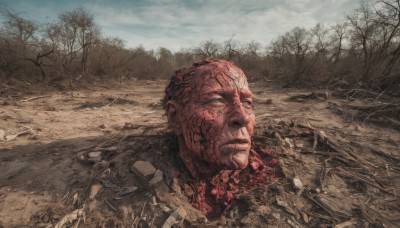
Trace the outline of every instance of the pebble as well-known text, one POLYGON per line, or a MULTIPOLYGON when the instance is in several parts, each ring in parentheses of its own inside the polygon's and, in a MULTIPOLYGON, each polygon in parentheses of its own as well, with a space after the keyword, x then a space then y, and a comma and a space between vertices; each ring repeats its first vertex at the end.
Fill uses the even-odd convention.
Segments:
POLYGON ((151 177, 149 176, 153 175, 156 171, 155 167, 149 162, 147 161, 137 161, 132 165, 131 169, 133 172, 144 178, 151 177))
POLYGON ((299 178, 295 177, 294 179, 293 177, 293 184, 295 188, 299 190, 303 190, 304 187, 303 184, 299 178))
POLYGON ((102 187, 102 185, 98 183, 95 184, 94 183, 91 187, 90 194, 90 199, 92 199, 93 200, 102 187))
POLYGON ((102 152, 100 151, 94 151, 96 152, 92 152, 88 153, 88 157, 91 158, 96 158, 100 156, 102 152))
POLYGON ((153 177, 153 178, 147 183, 151 186, 160 182, 163 180, 163 173, 162 171, 158 169, 158 171, 157 169, 153 177))

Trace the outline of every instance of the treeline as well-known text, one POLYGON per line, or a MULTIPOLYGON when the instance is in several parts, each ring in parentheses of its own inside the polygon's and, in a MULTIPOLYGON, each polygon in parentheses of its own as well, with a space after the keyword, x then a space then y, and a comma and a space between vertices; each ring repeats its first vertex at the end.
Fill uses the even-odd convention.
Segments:
POLYGON ((101 34, 99 26, 95 24, 93 15, 81 8, 60 14, 55 22, 38 24, 5 7, 1 7, 2 23, 0 38, 0 78, 7 79, 13 78, 46 84, 61 80, 71 82, 78 80, 111 78, 120 79, 164 79, 168 78, 174 70, 208 57, 222 58, 236 62, 246 73, 250 80, 271 80, 288 82, 294 85, 334 85, 349 86, 353 85, 373 87, 372 89, 383 90, 400 86, 399 60, 400 56, 400 0, 375 0, 361 2, 359 7, 343 19, 342 23, 331 26, 319 24, 310 29, 297 27, 278 37, 268 45, 254 41, 245 44, 241 43, 233 37, 221 43, 209 39, 195 46, 174 53, 164 47, 154 50, 147 50, 141 46, 134 48, 127 48, 123 40, 116 38, 106 38, 101 34))

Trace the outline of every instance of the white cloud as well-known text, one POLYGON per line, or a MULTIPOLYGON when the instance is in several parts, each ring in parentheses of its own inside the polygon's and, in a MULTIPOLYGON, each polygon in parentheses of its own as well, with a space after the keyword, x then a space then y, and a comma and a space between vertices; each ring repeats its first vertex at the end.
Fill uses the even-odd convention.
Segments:
MULTIPOLYGON (((342 20, 345 14, 358 5, 358 1, 350 0, 237 0, 222 0, 140 0, 132 1, 122 0, 112 1, 100 0, 82 3, 72 0, 62 6, 58 6, 58 10, 70 10, 73 6, 78 7, 80 3, 95 16, 95 20, 102 28, 103 33, 107 36, 118 36, 122 39, 127 41, 128 46, 133 47, 142 44, 147 48, 157 49, 160 45, 176 51, 183 47, 189 47, 197 45, 202 41, 210 39, 220 42, 228 39, 235 33, 235 39, 243 42, 258 41, 266 45, 274 38, 297 26, 309 28, 313 26, 318 22, 332 24, 342 20)), ((43 15, 45 10, 56 12, 55 7, 49 0, 41 0, 48 2, 44 9, 39 7, 32 12, 39 12, 43 15)), ((19 5, 27 5, 27 3, 19 2, 19 5)), ((31 9, 35 5, 31 4, 27 9, 31 9)))

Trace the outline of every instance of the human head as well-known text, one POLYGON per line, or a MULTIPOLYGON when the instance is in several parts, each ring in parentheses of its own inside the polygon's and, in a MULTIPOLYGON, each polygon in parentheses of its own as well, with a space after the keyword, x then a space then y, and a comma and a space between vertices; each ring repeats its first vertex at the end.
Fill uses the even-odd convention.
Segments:
POLYGON ((242 70, 230 62, 224 60, 209 59, 195 64, 191 67, 176 71, 166 89, 164 104, 170 126, 177 136, 179 143, 179 156, 188 169, 195 178, 205 175, 211 175, 222 169, 243 169, 247 167, 251 143, 251 137, 253 133, 255 121, 255 116, 252 110, 252 94, 248 86, 247 80, 242 70))

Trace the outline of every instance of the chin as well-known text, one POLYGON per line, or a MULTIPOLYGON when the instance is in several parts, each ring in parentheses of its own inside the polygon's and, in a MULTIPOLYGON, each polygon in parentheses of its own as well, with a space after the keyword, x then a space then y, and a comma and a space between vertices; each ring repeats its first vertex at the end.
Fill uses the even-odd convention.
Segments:
POLYGON ((247 167, 249 163, 248 161, 246 162, 245 162, 241 164, 239 164, 232 162, 229 163, 224 166, 224 169, 229 170, 242 170, 246 168, 247 168, 247 167))
POLYGON ((246 168, 247 168, 247 167, 249 163, 248 162, 242 165, 237 167, 236 169, 238 170, 242 170, 246 168))

